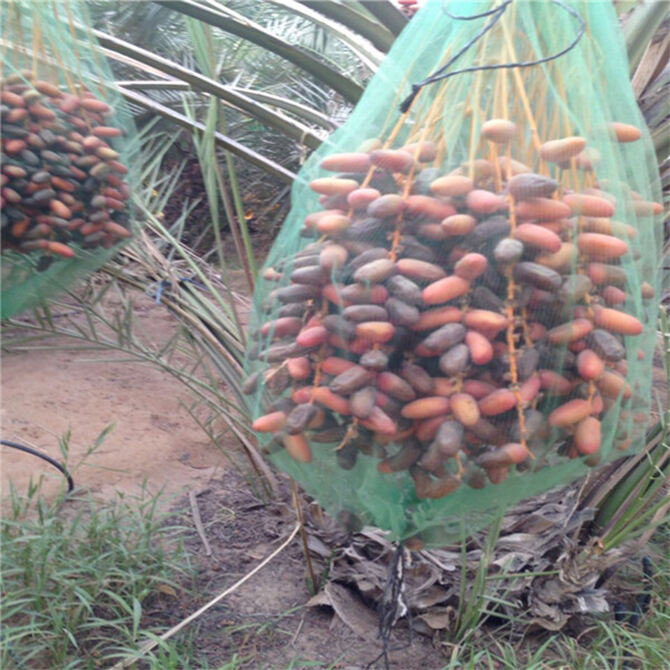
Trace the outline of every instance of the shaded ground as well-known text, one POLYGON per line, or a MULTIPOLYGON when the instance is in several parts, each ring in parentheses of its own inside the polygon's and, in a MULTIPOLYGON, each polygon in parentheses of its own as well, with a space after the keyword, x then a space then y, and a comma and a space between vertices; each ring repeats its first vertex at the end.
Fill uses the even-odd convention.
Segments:
MULTIPOLYGON (((239 667, 268 670, 308 667, 308 663, 319 663, 318 668, 332 667, 341 670, 362 670, 378 656, 382 648, 376 640, 368 638, 377 631, 365 627, 357 634, 332 612, 331 607, 305 606, 311 596, 308 573, 299 537, 279 555, 246 583, 215 606, 194 624, 196 649, 205 656, 212 668, 228 661, 235 653, 250 660, 239 667)), ((296 515, 292 507, 282 504, 266 505, 250 491, 247 483, 232 469, 220 479, 213 479, 208 487, 197 495, 197 503, 203 524, 204 534, 213 552, 207 557, 203 542, 195 531, 185 536, 185 543, 198 568, 198 588, 208 596, 190 605, 194 611, 206 600, 224 591, 252 569, 282 543, 295 527, 296 515)), ((392 646, 404 647, 390 653, 391 669, 423 668, 427 670, 441 668, 447 660, 432 646, 429 638, 414 634, 410 647, 405 625, 401 623, 393 635, 392 646)), ((381 668, 384 664, 378 663, 371 667, 381 668)), ((187 518, 180 518, 182 524, 188 523, 187 518)))

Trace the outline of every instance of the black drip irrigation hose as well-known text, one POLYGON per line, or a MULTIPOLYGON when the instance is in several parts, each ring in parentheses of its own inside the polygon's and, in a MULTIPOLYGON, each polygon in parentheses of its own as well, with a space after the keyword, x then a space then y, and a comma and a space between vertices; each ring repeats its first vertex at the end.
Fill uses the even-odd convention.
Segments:
POLYGON ((74 482, 72 477, 64 465, 54 459, 48 455, 34 448, 12 441, 0 439, 0 444, 19 450, 37 457, 47 462, 57 469, 66 477, 68 485, 68 489, 67 493, 70 494, 74 488, 74 482))

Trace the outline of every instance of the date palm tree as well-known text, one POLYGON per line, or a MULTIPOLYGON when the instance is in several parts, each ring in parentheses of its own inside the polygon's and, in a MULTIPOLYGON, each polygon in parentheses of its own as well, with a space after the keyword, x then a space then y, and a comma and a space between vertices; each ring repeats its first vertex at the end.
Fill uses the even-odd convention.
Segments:
MULTIPOLYGON (((268 0, 263 2, 200 0, 159 0, 153 3, 100 3, 93 13, 102 30, 95 34, 104 48, 119 61, 119 71, 126 73, 120 85, 132 103, 195 131, 198 115, 183 118, 184 90, 190 95, 192 108, 207 110, 210 97, 221 103, 227 131, 215 133, 216 145, 245 161, 278 182, 290 182, 306 153, 312 150, 344 120, 407 19, 391 1, 363 2, 268 0), (135 47, 145 25, 154 25, 155 44, 135 47), (190 26, 187 40, 183 22, 190 26)), ((432 573, 432 584, 451 584, 458 613, 455 622, 432 616, 430 606, 421 608, 424 625, 431 629, 449 626, 454 636, 464 636, 494 599, 525 604, 524 616, 502 604, 497 611, 551 629, 561 628, 574 613, 601 611, 605 605, 605 576, 648 539, 670 509, 666 486, 670 455, 666 437, 664 412, 649 432, 646 452, 609 464, 581 483, 528 500, 508 512, 493 535, 472 538, 464 557, 457 546, 422 553, 414 560, 416 574, 432 573), (527 576, 495 581, 493 590, 485 576, 502 564, 522 567, 527 576)), ((630 57, 632 84, 652 134, 666 194, 670 188, 670 125, 667 108, 670 73, 668 66, 668 9, 666 3, 617 3, 630 57)), ((391 560, 392 548, 381 533, 369 533, 344 540, 332 526, 315 523, 312 530, 339 546, 330 576, 358 587, 368 599, 381 600, 385 585, 371 565, 391 560)), ((239 362, 241 345, 234 346, 239 362)))
MULTIPOLYGON (((99 44, 113 61, 119 87, 141 120, 161 118, 166 127, 180 126, 190 133, 203 173, 212 222, 223 218, 230 227, 249 285, 253 285, 256 264, 247 226, 245 198, 260 188, 283 199, 304 158, 343 122, 408 19, 390 0, 331 0, 160 0, 134 3, 109 1, 88 3, 99 44)), ((428 628, 448 627, 455 637, 464 636, 492 603, 498 602, 498 613, 553 629, 562 628, 573 613, 603 610, 605 576, 647 540, 670 509, 667 487, 670 452, 666 436, 667 411, 662 410, 656 424, 649 431, 646 451, 609 464, 583 482, 525 501, 508 513, 489 537, 473 537, 467 545, 419 553, 415 558, 416 572, 430 573, 433 585, 450 588, 457 619, 433 618, 426 594, 417 591, 414 601, 428 628), (490 581, 485 577, 502 565, 515 565, 513 578, 490 581), (523 603, 524 614, 505 603, 523 603)), ((220 374, 231 392, 241 397, 241 370, 245 333, 233 309, 224 306, 232 290, 225 277, 217 279, 158 218, 150 216, 149 228, 155 235, 147 252, 145 237, 125 253, 142 265, 144 275, 133 275, 116 263, 106 269, 119 279, 143 288, 148 280, 172 278, 169 259, 176 248, 184 263, 211 289, 207 295, 194 292, 188 284, 175 283, 167 302, 181 319, 194 344, 220 374)), ((617 2, 629 52, 632 84, 652 134, 665 194, 670 190, 670 123, 667 106, 670 78, 668 63, 668 4, 663 2, 617 2)), ((384 580, 371 566, 390 561, 393 549, 380 532, 344 538, 331 525, 314 520, 311 528, 337 548, 330 577, 354 585, 373 601, 383 598, 384 580)), ((245 416, 234 411, 227 399, 224 420, 247 447, 254 441, 245 416)), ((670 351, 666 321, 662 351, 670 351)), ((666 236, 665 259, 670 255, 670 236, 666 236)), ((220 248, 221 241, 218 223, 213 230, 220 248)), ((219 271, 225 262, 220 252, 219 271)), ((209 401, 215 407, 215 390, 209 401)))

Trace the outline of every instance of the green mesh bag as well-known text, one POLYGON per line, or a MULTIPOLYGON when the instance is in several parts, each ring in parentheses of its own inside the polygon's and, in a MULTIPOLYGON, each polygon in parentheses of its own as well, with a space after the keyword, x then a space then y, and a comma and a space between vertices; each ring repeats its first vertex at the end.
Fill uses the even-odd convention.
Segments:
POLYGON ((4 5, 0 14, 3 35, 0 104, 2 148, 0 180, 2 271, 1 318, 9 317, 69 287, 104 264, 132 234, 129 199, 137 148, 135 125, 118 92, 108 84, 113 81, 111 71, 88 26, 85 3, 72 0, 16 1, 4 5))
POLYGON ((274 245, 255 295, 246 385, 258 438, 269 458, 350 529, 373 524, 416 547, 444 544, 462 532, 477 530, 508 505, 584 475, 588 469, 642 447, 652 399, 650 385, 659 289, 660 191, 653 146, 629 84, 628 65, 614 10, 609 2, 435 2, 423 7, 404 30, 350 117, 306 163, 292 192, 293 207, 274 245))

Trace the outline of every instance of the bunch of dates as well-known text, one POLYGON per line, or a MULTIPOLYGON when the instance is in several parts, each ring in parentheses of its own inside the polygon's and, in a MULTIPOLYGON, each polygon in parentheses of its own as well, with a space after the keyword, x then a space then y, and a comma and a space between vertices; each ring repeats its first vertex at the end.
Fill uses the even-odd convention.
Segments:
MULTIPOLYGON (((256 333, 249 357, 257 369, 245 381, 245 393, 263 393, 264 405, 252 428, 274 436, 267 449, 285 449, 295 460, 310 463, 314 449, 335 449, 338 464, 345 469, 354 468, 360 453, 377 458, 379 473, 410 472, 418 498, 442 498, 465 484, 475 488, 504 481, 513 467, 522 470, 547 460, 547 444, 558 458, 585 456, 590 465, 598 462, 603 416, 611 409, 630 421, 616 435, 616 447, 627 448, 633 436, 630 426, 644 426, 649 418, 627 379, 627 351, 637 351, 634 338, 643 332, 643 323, 624 309, 634 283, 622 263, 635 256, 636 228, 613 217, 631 212, 640 220, 658 215, 660 204, 645 201, 625 185, 617 186, 627 199, 619 203, 595 178, 598 155, 580 135, 551 140, 539 145, 538 172, 510 157, 509 144, 519 133, 515 122, 491 118, 481 129, 491 151, 448 172, 430 165, 441 163, 438 144, 425 140, 392 149, 377 140, 367 141, 357 152, 329 155, 320 165, 330 175, 310 182, 324 208, 307 216, 301 235, 315 238, 300 251, 265 270, 265 279, 277 284, 262 304, 267 317, 256 333), (580 189, 568 188, 569 176, 579 175, 580 189)), ((613 122, 608 130, 614 141, 635 141, 641 132, 633 126, 613 122)), ((635 304, 653 298, 654 288, 643 282, 635 304)))
POLYGON ((129 189, 124 177, 129 169, 119 161, 119 153, 110 145, 123 131, 113 125, 112 110, 108 104, 84 89, 76 94, 65 91, 50 82, 34 79, 29 71, 11 76, 0 81, 1 164, 0 173, 1 243, 3 252, 10 249, 25 253, 40 253, 38 269, 45 269, 56 255, 68 258, 76 255, 76 244, 85 249, 108 248, 131 236, 127 207, 129 189))

